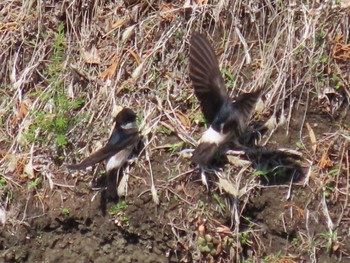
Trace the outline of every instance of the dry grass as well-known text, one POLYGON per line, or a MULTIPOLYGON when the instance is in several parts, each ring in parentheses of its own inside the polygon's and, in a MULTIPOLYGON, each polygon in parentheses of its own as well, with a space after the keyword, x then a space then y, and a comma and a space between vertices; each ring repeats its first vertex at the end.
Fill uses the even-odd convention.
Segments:
MULTIPOLYGON (((48 188, 76 186, 67 183, 70 175, 63 164, 82 159, 104 143, 111 128, 112 118, 119 107, 130 107, 138 113, 140 129, 145 140, 145 148, 135 165, 154 176, 152 161, 158 158, 159 151, 174 151, 171 157, 177 165, 169 168, 169 182, 154 181, 152 189, 154 200, 159 202, 157 193, 166 188, 173 192, 173 184, 179 184, 194 171, 188 164, 187 149, 193 149, 204 125, 202 116, 188 77, 188 41, 193 31, 206 33, 215 47, 231 96, 265 85, 263 104, 255 119, 269 123, 269 130, 260 143, 273 148, 292 148, 304 156, 303 168, 306 172, 301 185, 315 193, 311 208, 303 207, 306 231, 301 230, 295 235, 301 242, 292 249, 290 258, 285 255, 270 255, 266 262, 298 262, 301 258, 297 251, 302 247, 309 251, 309 260, 317 261, 317 250, 327 247, 329 253, 340 253, 340 257, 349 257, 350 250, 346 242, 345 228, 349 226, 349 143, 348 108, 350 97, 349 58, 349 7, 344 6, 346 1, 331 1, 327 3, 290 1, 210 1, 177 1, 170 3, 159 1, 91 1, 82 1, 46 3, 34 2, 6 1, 0 4, 1 15, 0 28, 0 57, 3 62, 0 69, 1 155, 1 211, 11 211, 13 192, 19 190, 30 195, 37 194, 41 201, 48 188), (309 232, 310 211, 319 205, 321 217, 326 220, 328 238, 320 238, 320 233, 309 232), (328 210, 335 202, 343 209, 336 215, 328 210), (339 107, 333 97, 344 100, 339 107), (325 122, 322 118, 332 119, 331 124, 325 122)), ((263 256, 267 245, 261 239, 259 223, 243 219, 251 198, 262 188, 250 162, 239 163, 234 159, 233 163, 226 165, 212 191, 219 195, 231 212, 232 221, 227 226, 217 221, 208 211, 188 205, 186 214, 197 213, 197 217, 209 217, 207 222, 199 222, 198 226, 205 225, 205 231, 179 238, 179 242, 188 244, 198 261, 204 258, 218 262, 240 261, 238 255, 245 249, 245 259, 253 261, 263 256), (202 234, 214 235, 222 246, 229 246, 228 250, 221 249, 211 255, 200 250, 197 240, 202 234)), ((286 199, 291 200, 293 184, 286 184, 289 189, 286 199)), ((194 230, 190 222, 184 222, 181 228, 194 230)), ((16 217, 9 214, 7 219, 14 223, 16 217)))

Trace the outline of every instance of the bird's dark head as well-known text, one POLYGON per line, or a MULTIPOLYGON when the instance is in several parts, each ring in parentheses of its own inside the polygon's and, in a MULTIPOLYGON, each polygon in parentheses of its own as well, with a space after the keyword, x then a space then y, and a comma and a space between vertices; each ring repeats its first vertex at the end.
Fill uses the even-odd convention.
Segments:
POLYGON ((131 109, 127 108, 123 108, 117 115, 115 119, 116 124, 117 126, 121 126, 123 128, 132 128, 130 127, 124 127, 126 126, 134 124, 136 121, 136 115, 131 109))

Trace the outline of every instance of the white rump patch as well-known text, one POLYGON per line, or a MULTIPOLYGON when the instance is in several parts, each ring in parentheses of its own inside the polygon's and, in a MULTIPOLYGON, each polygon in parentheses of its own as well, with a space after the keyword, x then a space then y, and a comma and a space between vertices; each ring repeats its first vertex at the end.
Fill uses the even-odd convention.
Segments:
POLYGON ((205 131, 200 140, 199 143, 213 143, 218 145, 226 141, 227 135, 224 134, 216 131, 210 126, 210 128, 206 131, 205 131))
POLYGON ((128 149, 124 149, 113 156, 107 161, 106 170, 107 172, 113 169, 117 169, 121 167, 121 166, 125 164, 125 163, 128 159, 130 152, 130 150, 128 149))

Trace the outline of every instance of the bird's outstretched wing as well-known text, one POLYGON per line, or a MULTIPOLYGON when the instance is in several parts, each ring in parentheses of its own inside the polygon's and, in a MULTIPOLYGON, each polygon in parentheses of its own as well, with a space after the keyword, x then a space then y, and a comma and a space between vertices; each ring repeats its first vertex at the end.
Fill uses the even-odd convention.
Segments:
POLYGON ((95 152, 78 164, 67 165, 67 169, 79 170, 86 169, 86 168, 109 158, 127 147, 137 143, 138 141, 139 134, 137 129, 130 129, 124 131, 124 136, 120 136, 120 131, 115 129, 106 146, 95 152))
MULTIPOLYGON (((232 114, 230 114, 229 120, 227 120, 223 127, 224 133, 234 130, 236 139, 239 139, 239 137, 243 136, 251 116, 255 108, 255 106, 261 95, 261 90, 250 93, 245 93, 240 95, 233 100, 232 105, 232 114)), ((217 121, 215 119, 215 124, 217 121)), ((219 126, 219 124, 216 125, 219 126)))
POLYGON ((210 44, 205 36, 199 33, 195 32, 192 36, 190 44, 189 74, 197 97, 200 102, 203 114, 209 124, 213 121, 223 102, 228 97, 225 87, 224 81, 221 74, 216 56, 213 48, 210 44))
POLYGON ((254 109, 256 104, 259 99, 261 94, 261 90, 259 89, 260 90, 250 93, 246 93, 242 94, 235 98, 234 102, 233 103, 235 108, 239 113, 244 121, 245 122, 247 122, 254 109))

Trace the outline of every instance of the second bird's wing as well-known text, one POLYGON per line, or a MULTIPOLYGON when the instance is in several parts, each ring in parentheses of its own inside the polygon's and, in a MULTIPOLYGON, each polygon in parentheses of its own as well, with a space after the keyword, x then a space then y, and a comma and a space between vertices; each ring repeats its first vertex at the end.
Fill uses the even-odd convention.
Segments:
POLYGON ((234 115, 232 116, 234 121, 234 124, 236 128, 238 133, 237 135, 240 137, 245 130, 248 122, 255 108, 255 106, 261 94, 261 90, 259 90, 251 93, 245 93, 240 95, 234 99, 233 103, 234 115))

